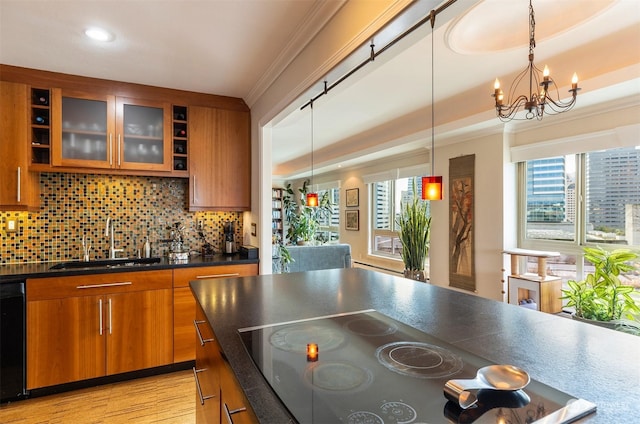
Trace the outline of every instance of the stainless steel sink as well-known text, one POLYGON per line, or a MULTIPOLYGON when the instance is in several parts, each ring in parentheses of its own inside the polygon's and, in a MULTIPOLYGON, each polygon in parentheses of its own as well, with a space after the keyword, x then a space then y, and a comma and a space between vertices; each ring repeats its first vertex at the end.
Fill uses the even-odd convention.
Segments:
POLYGON ((147 265, 161 262, 161 257, 153 257, 151 258, 125 258, 109 259, 86 261, 73 261, 61 262, 50 267, 51 270, 73 269, 90 268, 107 268, 127 266, 147 265))

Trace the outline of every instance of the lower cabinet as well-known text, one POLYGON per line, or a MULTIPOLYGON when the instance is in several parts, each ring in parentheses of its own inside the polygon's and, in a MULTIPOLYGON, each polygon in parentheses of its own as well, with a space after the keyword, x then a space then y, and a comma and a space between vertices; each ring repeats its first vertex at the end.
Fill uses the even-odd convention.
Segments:
POLYGON ((196 336, 193 324, 196 308, 196 303, 189 287, 189 282, 193 280, 204 279, 226 278, 244 276, 258 275, 258 264, 238 264, 236 265, 227 265, 187 268, 177 268, 173 270, 174 288, 174 362, 178 363, 195 359, 195 350, 194 340, 196 336))
POLYGON ((196 318, 194 322, 196 333, 196 365, 193 370, 196 381, 196 424, 220 423, 225 424, 241 424, 258 423, 258 419, 253 412, 227 361, 222 353, 211 328, 207 322, 203 310, 197 305, 196 310, 196 318))
POLYGON ((27 280, 27 389, 33 389, 169 364, 173 361, 173 299, 171 270, 100 274, 55 278, 36 278, 27 280))

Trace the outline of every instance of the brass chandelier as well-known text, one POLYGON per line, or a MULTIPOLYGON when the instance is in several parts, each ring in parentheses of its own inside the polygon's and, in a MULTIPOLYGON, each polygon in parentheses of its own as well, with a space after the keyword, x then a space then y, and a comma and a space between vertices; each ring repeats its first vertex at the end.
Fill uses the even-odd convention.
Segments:
POLYGON ((529 64, 515 79, 511 85, 506 105, 503 91, 501 90, 499 81, 496 77, 494 88, 494 93, 496 112, 501 121, 506 122, 513 120, 530 120, 534 118, 541 121, 545 113, 549 115, 562 113, 572 109, 576 102, 577 91, 579 91, 577 73, 573 75, 571 88, 569 91, 572 95, 569 101, 560 100, 558 87, 550 76, 548 67, 546 65, 542 73, 542 80, 540 80, 540 70, 534 65, 535 31, 535 18, 532 0, 530 0, 529 9, 529 64), (529 78, 529 96, 523 94, 515 95, 527 74, 529 78), (517 114, 522 111, 527 111, 523 114, 517 114), (538 93, 538 87, 542 87, 538 93))

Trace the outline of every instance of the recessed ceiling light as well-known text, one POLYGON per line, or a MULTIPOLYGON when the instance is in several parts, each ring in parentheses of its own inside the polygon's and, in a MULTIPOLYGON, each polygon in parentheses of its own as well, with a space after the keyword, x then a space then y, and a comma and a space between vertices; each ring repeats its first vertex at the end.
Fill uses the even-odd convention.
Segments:
POLYGON ((96 27, 92 27, 85 30, 85 35, 93 40, 105 42, 111 41, 115 38, 113 34, 101 28, 96 27))

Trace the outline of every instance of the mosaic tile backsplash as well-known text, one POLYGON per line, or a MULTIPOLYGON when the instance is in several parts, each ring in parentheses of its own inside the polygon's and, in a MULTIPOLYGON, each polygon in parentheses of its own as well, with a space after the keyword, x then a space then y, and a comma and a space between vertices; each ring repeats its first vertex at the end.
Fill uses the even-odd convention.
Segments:
POLYGON ((125 249, 118 257, 133 257, 143 251, 144 238, 149 237, 152 256, 163 256, 169 248, 170 228, 179 223, 184 226, 184 247, 199 254, 204 243, 199 234, 198 222, 202 222, 204 239, 213 245, 216 252, 221 252, 223 243, 223 225, 228 221, 234 222, 236 241, 240 244, 243 232, 242 212, 189 212, 187 207, 188 179, 171 178, 53 173, 42 173, 40 177, 41 195, 41 209, 37 212, 0 211, 1 229, 0 264, 78 260, 82 257, 82 243, 83 235, 91 246, 90 259, 108 258, 109 248, 109 238, 105 234, 106 219, 110 218, 115 224, 115 247, 125 249), (8 233, 4 230, 9 217, 17 218, 18 228, 15 233, 8 233))

